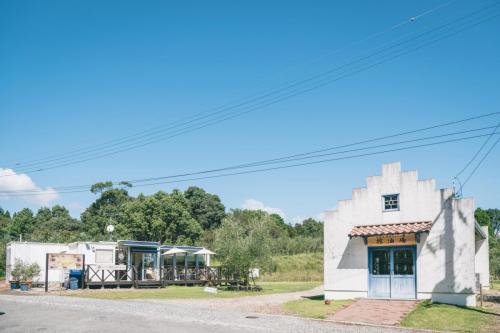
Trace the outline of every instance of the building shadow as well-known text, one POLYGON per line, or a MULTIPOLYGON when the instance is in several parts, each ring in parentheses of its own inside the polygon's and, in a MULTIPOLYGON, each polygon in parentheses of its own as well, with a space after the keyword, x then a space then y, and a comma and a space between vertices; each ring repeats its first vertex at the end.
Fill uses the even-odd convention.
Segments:
POLYGON ((302 298, 312 300, 321 301, 325 299, 324 296, 325 295, 317 295, 313 296, 302 296, 302 298))
POLYGON ((350 239, 343 253, 340 261, 337 267, 339 269, 368 269, 368 260, 366 255, 366 251, 360 252, 360 249, 365 249, 365 246, 361 237, 355 237, 350 239), (361 252, 364 255, 360 255, 361 252))
MULTIPOLYGON (((459 246, 457 249, 456 242, 457 235, 454 224, 453 213, 453 206, 454 200, 453 195, 445 196, 445 188, 440 191, 441 210, 437 217, 434 219, 433 226, 441 216, 444 220, 444 230, 439 236, 439 240, 436 244, 426 240, 426 248, 436 256, 438 251, 443 250, 445 259, 444 264, 445 275, 443 279, 435 284, 433 290, 432 289, 433 294, 453 293, 466 294, 473 294, 474 290, 471 288, 464 288, 460 289, 460 284, 457 280, 456 262, 454 257, 461 255, 465 249, 465 245, 459 246)), ((463 212, 459 210, 457 223, 467 224, 467 219, 463 212)))

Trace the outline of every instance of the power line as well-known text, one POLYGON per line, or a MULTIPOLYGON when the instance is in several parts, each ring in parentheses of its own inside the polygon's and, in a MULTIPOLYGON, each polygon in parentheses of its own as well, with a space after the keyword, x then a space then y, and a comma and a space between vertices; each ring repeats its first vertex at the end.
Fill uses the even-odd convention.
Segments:
MULTIPOLYGON (((87 151, 92 148, 96 148, 112 144, 114 145, 130 141, 129 139, 138 138, 142 138, 159 132, 158 130, 163 131, 166 129, 171 129, 173 124, 174 125, 181 123, 185 121, 196 119, 203 119, 204 117, 200 118, 196 118, 205 115, 205 112, 202 112, 189 117, 184 118, 165 125, 158 126, 127 136, 117 139, 104 142, 93 146, 74 149, 70 152, 53 155, 43 158, 28 161, 25 163, 16 163, 16 165, 25 165, 50 159, 56 157, 72 155, 78 152, 87 151)), ((400 27, 415 21, 413 18, 421 18, 450 5, 457 0, 453 0, 442 4, 422 12, 421 13, 404 20, 389 28, 368 36, 345 46, 336 49, 327 53, 328 54, 336 53, 349 48, 355 45, 392 31, 400 27)), ((216 111, 232 105, 235 103, 239 103, 257 95, 253 95, 209 110, 207 111, 216 111)), ((208 112, 210 116, 212 113, 208 112)))
MULTIPOLYGON (((83 162, 93 159, 99 158, 116 154, 128 150, 133 149, 162 140, 168 139, 206 127, 241 115, 276 103, 283 100, 312 90, 338 80, 355 74, 408 53, 410 53, 430 43, 427 42, 404 52, 370 65, 362 67, 354 72, 347 73, 339 77, 333 79, 329 79, 304 90, 294 91, 290 94, 279 96, 277 100, 264 101, 264 104, 258 104, 242 112, 213 120, 211 119, 207 122, 200 125, 196 124, 194 128, 181 129, 181 131, 167 137, 162 137, 151 140, 113 151, 109 151, 77 160, 72 160, 35 169, 22 169, 21 172, 37 172, 83 162)), ((458 19, 433 29, 410 39, 390 46, 390 48, 407 43, 412 40, 434 31, 450 25, 464 19, 477 14, 482 11, 488 9, 498 4, 494 4, 467 15, 465 15, 458 19)), ((464 30, 459 31, 440 38, 438 40, 448 37, 464 30)), ((487 19, 473 24, 475 26, 493 17, 488 17, 487 19)), ((292 88, 290 85, 280 90, 292 88)), ((377 54, 386 50, 377 50, 377 54)), ((358 61, 365 60, 367 57, 356 60, 358 61)), ((313 80, 310 78, 305 80, 308 81, 313 80)), ((317 75, 314 79, 320 78, 317 75)), ((303 84, 304 80, 298 83, 303 84)), ((351 66, 352 62, 347 64, 351 66)), ((429 42, 432 43, 437 40, 429 42)), ((472 27, 470 26, 465 29, 472 27)))
MULTIPOLYGON (((461 141, 483 137, 486 135, 478 135, 476 136, 472 136, 430 143, 397 148, 373 152, 348 156, 322 160, 274 167, 252 170, 207 176, 168 181, 157 182, 137 185, 136 187, 143 187, 184 182, 198 180, 210 179, 240 175, 257 173, 276 170, 284 169, 330 162, 377 155, 393 152, 413 149, 461 141)), ((51 192, 45 191, 45 193, 62 193, 61 194, 86 192, 89 190, 74 190, 76 191, 56 192, 51 192)), ((9 197, 14 196, 25 196, 42 195, 43 193, 19 194, 8 195, 9 197)), ((495 133, 496 136, 500 133, 495 133)))
MULTIPOLYGON (((221 177, 254 173, 303 166, 354 158, 369 156, 398 151, 449 143, 479 138, 492 134, 481 134, 483 135, 478 135, 462 137, 417 145, 402 147, 371 152, 353 155, 327 159, 297 163, 258 169, 229 173, 207 176, 168 181, 157 182, 134 185, 134 187, 140 187, 189 181, 196 180, 217 178, 221 177)), ((70 190, 58 192, 54 190, 43 190, 38 193, 29 193, 11 192, 11 194, 5 193, 0 193, 0 196, 24 196, 39 195, 49 193, 76 193, 87 192, 88 188, 84 190, 70 190)), ((366 148, 363 150, 384 147, 390 145, 395 145, 429 139, 430 138, 422 138, 376 146, 366 148)), ((209 171, 201 171, 201 172, 155 178, 156 180, 161 179, 168 179, 203 174, 209 171)), ((359 149, 355 150, 350 150, 342 152, 343 153, 358 151, 364 149, 359 149)), ((153 178, 140 180, 141 182, 154 180, 153 178)), ((322 157, 335 154, 333 153, 313 157, 322 157)), ((442 137, 447 135, 442 135, 434 137, 442 137)), ((494 133, 494 135, 498 135, 499 133, 494 133)), ((134 181, 128 181, 132 183, 134 181)))
POLYGON ((494 128, 490 136, 487 137, 487 138, 473 156, 466 164, 455 176, 455 178, 458 178, 473 162, 481 152, 484 148, 489 142, 493 135, 497 130, 500 126, 500 122, 498 122, 498 123, 494 128))
MULTIPOLYGON (((269 159, 222 168, 204 171, 204 173, 209 172, 223 171, 228 169, 243 168, 287 161, 301 157, 325 152, 345 148, 362 145, 362 144, 371 143, 407 135, 419 133, 439 128, 451 126, 493 116, 500 114, 500 111, 486 114, 438 124, 413 130, 405 131, 389 135, 372 138, 341 145, 334 146, 312 151, 278 157, 278 158, 269 159)), ((437 137, 447 136, 459 134, 462 134, 489 129, 495 126, 491 126, 489 127, 476 128, 470 130, 444 134, 437 137)), ((155 180, 159 179, 159 177, 153 177, 155 178, 150 178, 128 181, 134 183, 142 181, 155 180)), ((89 187, 92 185, 80 185, 76 187, 85 188, 89 187)), ((193 174, 179 174, 175 177, 192 175, 193 174)), ((68 188, 68 187, 53 187, 59 189, 68 188)), ((422 138, 424 139, 435 138, 436 136, 432 137, 422 138)), ((407 141, 402 141, 400 143, 409 142, 407 141)), ((71 186, 69 187, 74 188, 76 186, 71 186)), ((419 138, 417 141, 422 139, 419 138)))
MULTIPOLYGON (((465 180, 461 186, 461 190, 462 192, 463 188, 468 182, 478 169, 491 152, 499 142, 500 140, 500 138, 498 138, 495 142, 489 149, 472 171, 469 175, 465 180)), ((494 135, 498 134, 496 133, 492 134, 494 135)))

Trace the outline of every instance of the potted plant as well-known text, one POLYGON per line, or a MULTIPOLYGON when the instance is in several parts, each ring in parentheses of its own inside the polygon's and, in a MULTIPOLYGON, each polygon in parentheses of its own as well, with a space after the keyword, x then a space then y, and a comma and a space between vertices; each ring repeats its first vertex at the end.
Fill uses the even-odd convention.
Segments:
POLYGON ((11 278, 9 281, 11 289, 19 289, 19 283, 22 272, 22 268, 23 264, 21 260, 16 258, 14 266, 10 274, 11 278))
POLYGON ((22 291, 28 291, 32 286, 33 278, 37 276, 40 272, 41 271, 40 267, 37 263, 27 264, 20 261, 20 279, 19 286, 22 291))

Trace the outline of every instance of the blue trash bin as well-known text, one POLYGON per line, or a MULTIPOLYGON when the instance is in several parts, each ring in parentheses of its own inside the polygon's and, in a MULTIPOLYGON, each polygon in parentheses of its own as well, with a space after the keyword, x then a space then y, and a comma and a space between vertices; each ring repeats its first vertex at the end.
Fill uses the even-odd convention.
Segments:
POLYGON ((74 290, 78 289, 78 279, 74 278, 70 278, 69 287, 69 289, 74 290))
POLYGON ((78 287, 81 288, 82 286, 82 271, 80 270, 70 270, 69 275, 69 279, 74 278, 78 280, 78 287))

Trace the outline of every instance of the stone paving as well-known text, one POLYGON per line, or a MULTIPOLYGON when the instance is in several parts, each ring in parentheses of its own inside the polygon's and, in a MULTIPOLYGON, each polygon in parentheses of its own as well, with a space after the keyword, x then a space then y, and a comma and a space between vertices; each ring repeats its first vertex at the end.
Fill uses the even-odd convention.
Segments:
POLYGON ((388 300, 366 299, 359 299, 350 305, 340 310, 328 318, 335 321, 376 324, 374 325, 396 325, 403 319, 405 315, 412 311, 418 302, 409 300, 388 300))

